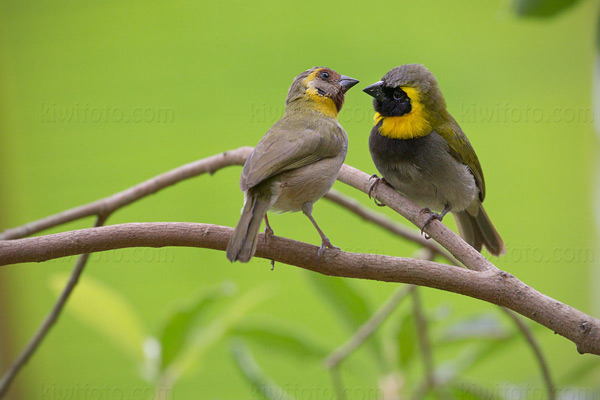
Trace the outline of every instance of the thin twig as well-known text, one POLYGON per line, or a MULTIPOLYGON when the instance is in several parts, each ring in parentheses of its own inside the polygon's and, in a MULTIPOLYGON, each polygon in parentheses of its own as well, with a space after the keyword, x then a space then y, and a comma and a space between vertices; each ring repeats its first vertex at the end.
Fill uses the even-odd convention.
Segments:
POLYGON ((15 239, 28 236, 50 228, 83 218, 96 215, 107 215, 134 202, 157 192, 162 189, 193 177, 206 173, 212 173, 224 167, 236 165, 243 165, 246 159, 252 151, 253 147, 242 147, 234 150, 227 151, 217 155, 192 162, 161 174, 120 192, 99 200, 77 207, 62 212, 18 227, 6 230, 0 234, 0 240, 15 239))
POLYGON ((423 362, 425 374, 425 380, 427 389, 433 389, 436 385, 435 372, 431 348, 428 333, 428 324, 422 308, 419 291, 416 287, 412 294, 413 314, 415 318, 418 345, 419 345, 423 362))
MULTIPOLYGON (((465 295, 508 308, 539 323, 574 342, 579 352, 600 355, 600 321, 570 306, 542 294, 505 271, 490 269, 480 272, 440 263, 416 259, 328 250, 319 258, 317 246, 275 236, 265 241, 260 233, 256 256, 303 268, 326 275, 421 285, 465 295)), ((41 261, 78 254, 133 247, 150 247, 183 246, 224 250, 234 229, 217 225, 188 223, 132 223, 126 224, 92 228, 22 239, 0 242, 0 265, 41 261)))
POLYGON ((357 329, 353 336, 327 356, 324 361, 327 368, 335 368, 347 357, 365 342, 373 333, 387 318, 396 308, 408 294, 414 290, 415 286, 411 285, 398 287, 384 304, 362 325, 357 329))
MULTIPOLYGON (((80 277, 83 272, 89 258, 90 253, 86 253, 79 256, 73 269, 66 285, 53 307, 44 320, 28 344, 11 365, 0 381, 0 398, 5 396, 12 382, 23 367, 38 348, 59 317, 67 301, 78 282, 80 277)), ((103 225, 108 215, 98 216, 94 226, 98 227, 103 225)))
POLYGON ((459 266, 460 264, 452 255, 435 242, 427 239, 417 231, 408 228, 392 220, 383 214, 378 212, 373 211, 363 206, 357 201, 333 189, 329 193, 325 195, 325 198, 350 211, 367 221, 371 222, 400 237, 416 243, 447 259, 451 264, 459 266))
POLYGON ((332 368, 329 368, 330 375, 336 396, 338 400, 345 400, 345 392, 343 383, 339 369, 336 367, 332 368))
POLYGON ((548 400, 556 400, 556 387, 552 380, 548 364, 545 359, 545 358, 537 341, 533 335, 530 328, 525 324, 519 316, 512 311, 501 306, 501 308, 514 322, 518 328, 523 334, 530 346, 539 365, 548 394, 548 400))

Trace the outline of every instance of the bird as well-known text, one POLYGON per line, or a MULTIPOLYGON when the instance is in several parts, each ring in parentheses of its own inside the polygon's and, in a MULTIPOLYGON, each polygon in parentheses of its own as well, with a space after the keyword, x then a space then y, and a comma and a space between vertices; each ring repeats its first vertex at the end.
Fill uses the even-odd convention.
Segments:
POLYGON ((326 67, 313 67, 295 76, 286 97, 284 114, 264 135, 246 161, 241 174, 240 187, 244 195, 244 203, 239 220, 227 245, 226 254, 229 261, 248 262, 255 254, 261 222, 265 220, 265 239, 272 237, 273 231, 269 224, 267 211, 294 212, 302 211, 312 223, 321 237, 321 245, 318 252, 319 259, 326 248, 337 249, 323 232, 312 215, 313 204, 331 189, 345 160, 348 147, 348 136, 337 119, 345 99, 345 93, 359 81, 326 67))
POLYGON ((369 140, 369 148, 374 163, 382 178, 376 177, 371 186, 371 191, 381 182, 387 183, 400 193, 423 207, 422 212, 430 213, 420 232, 434 219, 442 221, 447 212, 453 212, 461 237, 479 252, 484 245, 493 256, 500 256, 506 252, 505 245, 482 205, 486 193, 483 173, 478 157, 462 129, 446 108, 446 103, 435 76, 423 64, 406 64, 395 68, 386 73, 381 80, 363 89, 365 93, 373 97, 374 121, 369 140), (431 210, 442 211, 437 213, 431 210))

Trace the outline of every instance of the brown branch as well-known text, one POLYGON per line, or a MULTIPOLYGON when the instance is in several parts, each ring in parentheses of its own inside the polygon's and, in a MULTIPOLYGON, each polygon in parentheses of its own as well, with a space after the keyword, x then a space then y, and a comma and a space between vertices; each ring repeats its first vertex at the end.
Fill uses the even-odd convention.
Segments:
MULTIPOLYGON (((0 380, 0 399, 6 394, 12 382, 23 367, 38 348, 45 337, 56 322, 83 272, 89 258, 90 253, 86 253, 79 256, 67 283, 53 307, 44 320, 30 341, 0 380)), ((98 217, 94 227, 98 227, 103 225, 107 217, 98 217)))
POLYGON ((246 159, 252 151, 253 147, 242 147, 237 149, 229 151, 210 157, 189 163, 154 177, 132 187, 105 198, 38 220, 16 228, 6 230, 0 234, 0 240, 15 239, 29 236, 38 232, 76 220, 87 217, 101 215, 105 216, 142 198, 153 194, 162 189, 192 177, 207 173, 211 174, 224 167, 235 165, 243 165, 246 159))
MULTIPOLYGON (((573 308, 538 292, 512 275, 493 267, 480 272, 424 260, 329 250, 319 260, 317 256, 318 246, 279 237, 271 237, 268 242, 260 239, 256 255, 262 258, 296 266, 326 275, 420 285, 457 293, 506 307, 539 323, 574 342, 580 352, 600 355, 600 321, 573 308)), ((133 247, 149 247, 182 246, 225 250, 232 228, 208 224, 180 223, 132 223, 126 224, 86 229, 10 241, 0 242, 0 265, 28 262, 38 262, 78 254, 133 247)))

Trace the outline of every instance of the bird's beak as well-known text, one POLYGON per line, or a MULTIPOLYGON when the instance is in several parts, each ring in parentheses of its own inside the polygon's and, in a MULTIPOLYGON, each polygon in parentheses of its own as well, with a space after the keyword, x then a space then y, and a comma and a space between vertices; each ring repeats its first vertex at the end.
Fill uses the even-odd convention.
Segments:
POLYGON ((341 76, 339 82, 339 84, 341 87, 344 93, 357 84, 359 81, 350 77, 342 75, 341 76))
POLYGON ((363 93, 364 92, 373 97, 379 101, 384 101, 385 97, 383 90, 383 81, 379 81, 363 89, 363 93))

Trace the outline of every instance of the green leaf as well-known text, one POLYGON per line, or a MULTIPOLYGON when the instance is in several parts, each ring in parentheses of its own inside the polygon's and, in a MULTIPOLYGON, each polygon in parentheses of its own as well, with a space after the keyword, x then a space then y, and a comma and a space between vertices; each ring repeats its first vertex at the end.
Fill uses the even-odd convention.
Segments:
POLYGON ((197 326, 197 322, 202 315, 206 313, 210 306, 232 293, 236 288, 230 283, 225 283, 217 287, 208 289, 197 295, 195 300, 174 310, 167 319, 158 338, 161 348, 161 369, 164 370, 177 357, 187 341, 197 326))
POLYGON ((514 330, 505 338, 493 341, 481 342, 475 345, 466 347, 457 357, 441 364, 436 368, 436 376, 443 376, 445 381, 450 381, 461 375, 466 373, 478 364, 504 349, 510 344, 515 342, 521 335, 519 330, 514 330))
POLYGON ((237 325, 232 329, 232 333, 242 337, 247 340, 272 350, 276 350, 287 354, 295 359, 304 358, 316 359, 320 360, 328 354, 328 350, 323 346, 319 344, 298 329, 291 329, 282 322, 276 323, 265 319, 260 321, 246 321, 237 325))
POLYGON ((227 334, 248 312, 268 298, 272 296, 272 292, 264 287, 258 287, 238 298, 224 310, 217 315, 214 319, 191 331, 191 335, 179 352, 177 357, 171 362, 164 374, 168 376, 173 383, 183 374, 191 369, 202 357, 207 350, 227 334))
POLYGON ((503 339, 509 336, 510 332, 502 324, 495 315, 487 314, 471 317, 460 321, 446 328, 441 334, 437 343, 453 343, 463 341, 470 341, 476 339, 487 339, 496 340, 503 339))
POLYGON ((250 351, 244 343, 240 341, 234 341, 231 346, 232 355, 241 373, 251 385, 253 390, 253 394, 252 398, 255 398, 254 394, 258 394, 263 398, 267 400, 293 400, 293 398, 288 394, 263 372, 256 362, 250 351))
MULTIPOLYGON (((145 337, 144 330, 136 312, 128 301, 118 293, 101 282, 95 280, 88 275, 79 282, 66 306, 66 311, 72 314, 86 324, 107 337, 122 351, 138 359, 142 360, 142 343, 145 337)), ((58 296, 62 291, 69 277, 66 273, 61 273, 50 276, 49 284, 53 292, 58 296)))
POLYGON ((566 10, 575 4, 580 0, 515 0, 513 4, 513 8, 516 14, 523 17, 549 17, 554 16, 566 10))
POLYGON ((370 316, 370 312, 366 302, 343 278, 335 277, 330 277, 314 273, 309 273, 308 277, 311 282, 316 288, 319 294, 325 297, 333 307, 351 331, 355 331, 360 326, 367 321, 370 316))
POLYGON ((404 315, 401 321, 397 332, 398 358, 399 362, 402 367, 407 367, 415 355, 417 342, 416 333, 416 322, 412 312, 404 315))
POLYGON ((577 363, 573 365, 557 380, 558 386, 562 387, 563 386, 571 385, 575 383, 582 382, 586 379, 591 375, 595 374, 600 367, 600 360, 597 356, 592 358, 585 358, 581 360, 577 363))
MULTIPOLYGON (((507 330, 505 335, 494 340, 482 342, 478 342, 473 345, 467 347, 455 358, 442 364, 436 368, 436 375, 447 376, 448 381, 456 377, 466 373, 470 370, 474 368, 480 363, 488 359, 520 339, 522 340, 522 331, 515 327, 507 330)), ((537 324, 530 327, 533 332, 543 327, 537 324)))

